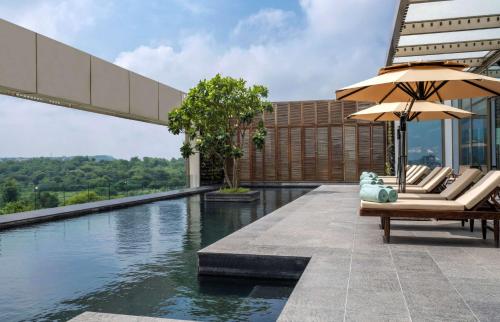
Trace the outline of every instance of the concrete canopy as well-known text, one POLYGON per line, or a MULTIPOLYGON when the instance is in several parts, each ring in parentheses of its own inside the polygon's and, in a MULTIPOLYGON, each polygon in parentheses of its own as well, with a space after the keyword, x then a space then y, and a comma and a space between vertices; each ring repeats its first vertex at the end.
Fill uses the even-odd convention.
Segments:
POLYGON ((500 0, 478 0, 474 1, 460 0, 400 0, 397 9, 393 33, 387 59, 386 65, 415 61, 429 61, 448 60, 469 65, 468 71, 486 74, 493 77, 500 77, 500 69, 499 65, 500 57, 500 0))
POLYGON ((185 94, 181 91, 125 69, 59 42, 1 19, 0 21, 0 93, 21 98, 124 118, 162 125, 167 124, 167 113, 181 104, 185 94))

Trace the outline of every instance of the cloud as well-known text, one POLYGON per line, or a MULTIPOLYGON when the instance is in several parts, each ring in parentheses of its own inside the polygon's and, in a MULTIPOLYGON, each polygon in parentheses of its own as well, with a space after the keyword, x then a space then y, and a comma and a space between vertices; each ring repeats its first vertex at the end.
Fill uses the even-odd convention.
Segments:
POLYGON ((133 50, 120 53, 114 63, 139 72, 186 91, 201 79, 211 77, 218 72, 235 77, 243 77, 251 83, 257 83, 269 86, 272 100, 314 99, 333 98, 335 89, 371 76, 384 64, 392 24, 393 2, 384 2, 385 6, 379 2, 364 0, 342 1, 320 0, 302 0, 300 3, 305 26, 295 14, 277 9, 267 8, 240 20, 228 35, 232 37, 244 36, 244 40, 232 45, 218 43, 212 34, 200 31, 189 36, 177 45, 140 46, 133 50), (281 31, 286 31, 285 35, 279 35, 281 31), (252 30, 254 37, 248 37, 252 30))
POLYGON ((211 10, 205 6, 198 2, 191 0, 175 0, 174 2, 179 6, 185 10, 186 10, 192 14, 196 14, 197 15, 211 12, 211 10))
POLYGON ((95 24, 97 19, 102 17, 109 12, 111 6, 110 2, 94 0, 65 0, 61 1, 51 0, 39 0, 25 3, 20 2, 14 6, 6 4, 0 4, 0 16, 5 19, 21 26, 52 38, 64 41, 72 41, 77 34, 83 30, 95 24))
POLYGON ((280 40, 291 36, 295 29, 291 26, 291 20, 295 18, 295 13, 291 11, 286 11, 272 8, 270 9, 263 9, 255 14, 241 20, 237 24, 232 33, 233 38, 237 39, 238 41, 253 44, 280 40))

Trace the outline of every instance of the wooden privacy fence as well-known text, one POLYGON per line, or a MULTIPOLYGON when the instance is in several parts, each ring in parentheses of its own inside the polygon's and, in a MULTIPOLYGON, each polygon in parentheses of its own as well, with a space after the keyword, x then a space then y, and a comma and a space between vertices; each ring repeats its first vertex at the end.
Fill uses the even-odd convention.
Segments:
POLYGON ((386 123, 346 120, 345 116, 372 105, 368 103, 344 102, 329 100, 323 101, 294 101, 273 103, 273 113, 264 113, 263 118, 267 131, 267 135, 264 148, 259 151, 255 149, 248 135, 244 138, 244 155, 240 163, 240 177, 242 182, 297 182, 304 181, 327 182, 358 182, 360 173, 367 170, 384 173, 386 154, 386 123))

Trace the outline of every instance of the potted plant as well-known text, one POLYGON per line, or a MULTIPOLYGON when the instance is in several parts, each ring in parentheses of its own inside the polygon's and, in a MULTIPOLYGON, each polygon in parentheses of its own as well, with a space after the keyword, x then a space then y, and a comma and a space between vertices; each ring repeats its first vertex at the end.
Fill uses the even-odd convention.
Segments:
POLYGON ((268 89, 260 84, 247 87, 245 80, 222 76, 218 74, 210 80, 203 80, 190 90, 180 106, 169 113, 169 131, 174 134, 185 133, 188 139, 181 147, 181 155, 186 158, 198 152, 209 158, 214 158, 220 161, 223 166, 224 178, 224 185, 220 190, 206 195, 206 199, 210 200, 249 201, 259 197, 259 192, 240 187, 239 174, 239 163, 243 153, 242 145, 246 136, 250 134, 253 143, 257 149, 263 149, 266 133, 262 119, 254 123, 255 118, 265 111, 272 112, 272 104, 267 100, 268 89))

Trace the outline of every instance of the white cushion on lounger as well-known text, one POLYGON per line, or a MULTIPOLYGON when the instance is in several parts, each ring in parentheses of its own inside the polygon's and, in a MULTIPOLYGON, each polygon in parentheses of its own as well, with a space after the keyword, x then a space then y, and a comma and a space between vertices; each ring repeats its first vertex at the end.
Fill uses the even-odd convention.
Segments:
POLYGON ((418 170, 411 176, 407 178, 407 183, 410 184, 414 184, 425 175, 426 171, 427 173, 429 169, 427 166, 423 166, 418 170))
POLYGON ((399 193, 398 196, 398 200, 401 199, 411 199, 430 200, 446 200, 446 198, 440 194, 434 193, 429 193, 425 194, 419 193, 399 193))
POLYGON ((471 209, 475 206, 497 187, 500 186, 500 171, 490 171, 487 175, 480 180, 466 192, 456 200, 458 202, 464 205, 467 209, 471 209))
POLYGON ((467 169, 452 183, 445 188, 440 194, 442 196, 449 200, 453 200, 465 189, 469 186, 481 175, 481 171, 478 169, 474 169, 470 168, 472 169, 467 169))
POLYGON ((441 167, 436 167, 424 177, 417 185, 421 187, 423 187, 434 178, 439 174, 442 169, 441 167))
POLYGON ((422 187, 414 186, 406 186, 406 192, 408 193, 423 194, 427 193, 427 190, 422 187))
POLYGON ((426 210, 437 211, 441 210, 446 211, 460 211, 464 210, 464 205, 456 201, 444 200, 421 200, 403 199, 399 199, 395 202, 391 203, 380 203, 365 201, 361 201, 361 208, 364 209, 396 210, 426 210))

